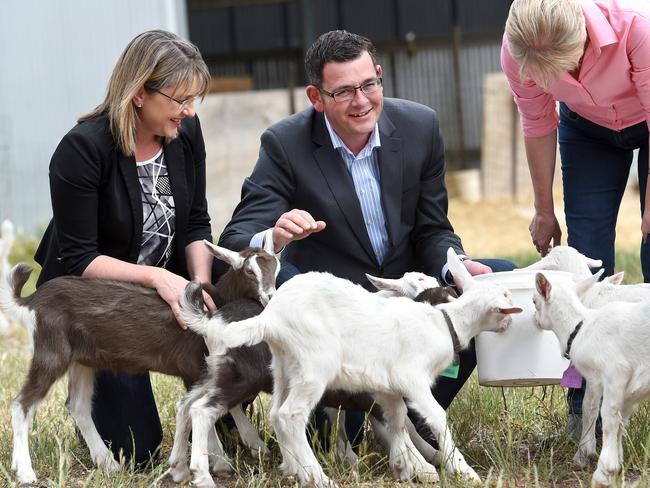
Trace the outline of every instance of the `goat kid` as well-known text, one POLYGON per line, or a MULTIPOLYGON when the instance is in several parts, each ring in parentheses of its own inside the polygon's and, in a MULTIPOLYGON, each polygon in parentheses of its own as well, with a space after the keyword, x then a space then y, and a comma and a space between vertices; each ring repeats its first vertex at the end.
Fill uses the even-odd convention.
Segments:
MULTIPOLYGON (((13 224, 10 220, 5 219, 0 226, 0 279, 5 279, 6 274, 10 271, 8 258, 14 242, 14 228, 13 224)), ((0 312, 0 333, 9 329, 9 324, 4 314, 0 312)))
MULTIPOLYGON (((250 347, 231 348, 225 355, 211 355, 208 359, 208 372, 200 384, 191 389, 181 401, 177 413, 177 428, 170 461, 172 478, 178 482, 183 481, 192 473, 192 486, 213 487, 214 483, 208 469, 208 449, 205 432, 233 406, 256 396, 262 391, 271 393, 273 380, 270 368, 271 362, 271 353, 267 345, 262 342, 250 347), (190 418, 193 437, 189 471, 187 465, 187 444, 190 428, 190 418)), ((438 301, 448 301, 452 293, 449 288, 440 288, 436 279, 419 272, 410 272, 398 279, 377 278, 367 275, 369 280, 380 290, 375 296, 398 296, 402 294, 414 298, 434 286, 438 301)), ((371 396, 363 393, 351 394, 341 391, 326 391, 320 402, 331 412, 337 407, 368 412, 371 423, 380 443, 390 446, 390 439, 382 422, 382 413, 371 396)), ((181 308, 190 327, 203 335, 208 335, 208 328, 201 325, 214 317, 226 323, 233 321, 228 317, 218 317, 204 312, 198 283, 189 284, 181 308)), ((353 465, 357 459, 338 423, 333 420, 332 425, 337 427, 337 437, 336 446, 339 453, 353 465)), ((418 435, 414 426, 407 418, 409 433, 420 451, 428 459, 434 460, 437 452, 418 435)), ((241 440, 257 454, 260 450, 258 446, 264 444, 252 428, 245 433, 240 430, 241 440)), ((209 349, 216 348, 223 350, 219 340, 206 339, 209 349)), ((412 476, 404 472, 404 476, 412 476)))
POLYGON ((296 475, 302 484, 313 482, 317 487, 336 486, 325 474, 310 448, 305 433, 305 427, 310 413, 327 388, 356 392, 370 392, 381 407, 391 436, 390 464, 394 472, 409 470, 423 477, 427 471, 431 480, 438 480, 435 468, 426 462, 413 446, 405 429, 406 406, 403 397, 423 418, 439 440, 443 463, 450 472, 459 473, 475 481, 481 480, 455 447, 444 411, 432 396, 430 388, 435 379, 454 359, 454 351, 467 346, 472 337, 485 330, 502 331, 511 323, 510 314, 522 312, 520 308, 513 307, 509 292, 500 285, 475 282, 450 247, 447 259, 456 282, 465 291, 459 299, 436 308, 404 298, 381 298, 346 280, 324 273, 313 272, 297 276, 283 285, 262 313, 257 317, 225 325, 199 318, 199 324, 189 323, 206 331, 213 347, 219 345, 224 349, 267 342, 273 354, 273 399, 270 416, 283 456, 282 471, 288 475, 296 475))
MULTIPOLYGON (((12 468, 22 484, 36 481, 29 454, 28 434, 36 408, 46 395, 54 381, 68 373, 68 397, 67 406, 87 445, 94 463, 111 471, 121 467, 104 443, 96 429, 91 417, 95 370, 101 369, 134 374, 153 371, 181 377, 188 388, 197 381, 206 370, 206 348, 202 337, 180 328, 170 308, 154 290, 129 283, 87 279, 70 276, 56 278, 42 285, 30 296, 21 299, 20 292, 32 269, 27 266, 19 263, 10 273, 7 280, 0 285, 0 307, 28 330, 33 338, 34 352, 27 378, 12 406, 13 444, 12 468)), ((258 313, 276 290, 274 285, 279 263, 274 255, 262 249, 252 248, 236 253, 205 242, 214 255, 230 264, 232 268, 214 285, 205 286, 224 315, 228 310, 228 304, 237 300, 246 306, 245 312, 237 312, 240 319, 258 313)), ((213 459, 215 470, 228 469, 221 445, 213 428, 210 437, 211 452, 218 453, 213 459)))
POLYGON ((528 266, 520 269, 531 270, 556 270, 569 272, 578 279, 586 279, 592 275, 591 268, 600 268, 603 261, 590 258, 584 255, 572 247, 559 245, 552 248, 549 253, 538 261, 528 266))
POLYGON ((650 345, 647 340, 650 330, 650 300, 636 303, 622 302, 612 302, 595 309, 588 309, 579 299, 585 297, 597 280, 597 276, 590 277, 575 285, 551 281, 539 272, 536 276, 536 292, 533 298, 536 310, 535 319, 540 328, 553 331, 568 356, 588 382, 583 403, 583 439, 574 458, 576 464, 584 468, 590 456, 596 455, 595 426, 599 404, 602 396, 601 412, 603 431, 603 445, 592 480, 595 485, 610 486, 613 477, 620 469, 623 459, 622 433, 638 403, 650 395, 650 345))

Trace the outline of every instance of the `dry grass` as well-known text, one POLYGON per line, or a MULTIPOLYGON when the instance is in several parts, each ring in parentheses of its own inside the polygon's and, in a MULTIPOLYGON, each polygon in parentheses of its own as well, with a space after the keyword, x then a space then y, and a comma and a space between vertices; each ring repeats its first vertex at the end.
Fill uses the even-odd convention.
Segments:
MULTIPOLYGON (((486 487, 550 487, 573 488, 589 486, 590 471, 573 471, 570 461, 576 446, 564 435, 563 426, 566 413, 563 390, 558 387, 494 389, 479 387, 474 376, 451 407, 450 416, 461 449, 482 477, 486 487)), ((57 383, 37 414, 32 436, 33 461, 42 486, 53 487, 83 486, 92 487, 117 487, 174 486, 170 479, 164 477, 165 462, 148 472, 138 473, 128 469, 119 474, 108 476, 92 468, 87 452, 75 434, 73 425, 65 410, 65 380, 57 383)), ((494 202, 469 204, 453 199, 450 203, 450 217, 469 254, 478 257, 507 257, 517 261, 535 258, 527 229, 532 212, 531 203, 494 202)), ((17 392, 24 377, 29 359, 28 340, 23 331, 17 328, 0 338, 0 486, 12 486, 13 479, 10 469, 11 452, 10 401, 17 392)), ((269 426, 263 421, 260 428, 273 453, 269 459, 255 460, 233 440, 231 445, 236 475, 215 479, 220 487, 283 487, 296 486, 295 480, 283 478, 278 472, 279 457, 269 426)), ((327 454, 320 455, 325 468, 343 487, 400 487, 409 485, 392 482, 386 460, 371 439, 362 444, 360 465, 355 471, 327 454)), ((628 432, 625 475, 615 486, 649 486, 650 415, 645 408, 634 419, 628 432)), ((183 393, 179 380, 153 374, 155 392, 164 428, 163 459, 168 456, 173 438, 175 403, 183 393)), ((618 247, 628 255, 628 262, 633 263, 638 240, 640 220, 636 195, 631 192, 623 201, 618 229, 618 247)), ((442 487, 465 488, 467 482, 443 475, 442 487)))

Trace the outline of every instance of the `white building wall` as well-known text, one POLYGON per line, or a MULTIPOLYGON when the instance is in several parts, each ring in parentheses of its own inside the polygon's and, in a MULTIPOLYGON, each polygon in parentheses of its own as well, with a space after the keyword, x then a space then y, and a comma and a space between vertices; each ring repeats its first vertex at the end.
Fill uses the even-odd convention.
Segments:
POLYGON ((46 226, 51 216, 48 177, 49 160, 60 139, 75 123, 77 117, 89 111, 102 101, 110 74, 119 55, 129 41, 139 33, 154 28, 166 29, 187 37, 186 0, 2 0, 0 8, 0 219, 9 218, 25 233, 37 233, 46 226))

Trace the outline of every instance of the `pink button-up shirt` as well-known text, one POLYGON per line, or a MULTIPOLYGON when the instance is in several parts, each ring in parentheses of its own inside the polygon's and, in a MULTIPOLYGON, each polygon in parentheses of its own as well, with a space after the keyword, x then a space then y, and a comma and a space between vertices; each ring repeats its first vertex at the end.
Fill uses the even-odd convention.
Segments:
POLYGON ((519 76, 519 67, 510 54, 507 39, 504 34, 501 53, 501 64, 510 84, 521 118, 524 134, 529 137, 539 137, 549 134, 557 128, 558 118, 555 101, 565 102, 570 109, 592 122, 617 131, 646 120, 650 127, 650 0, 581 0, 590 42, 584 54, 577 79, 566 72, 545 91, 532 81, 522 82, 519 76))

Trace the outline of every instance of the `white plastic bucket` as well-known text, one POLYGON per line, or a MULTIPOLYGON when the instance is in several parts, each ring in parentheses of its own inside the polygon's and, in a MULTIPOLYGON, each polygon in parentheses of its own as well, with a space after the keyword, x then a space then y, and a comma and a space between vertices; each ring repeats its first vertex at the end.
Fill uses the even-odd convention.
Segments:
MULTIPOLYGON (((476 339, 476 349, 479 384, 485 386, 533 386, 558 384, 569 362, 564 358, 554 332, 539 329, 534 321, 534 307, 532 299, 535 288, 535 276, 538 270, 515 270, 507 272, 499 272, 475 276, 478 281, 499 283, 511 291, 514 305, 522 308, 523 312, 512 316, 513 320, 509 328, 502 333, 490 332, 481 332, 476 339)), ((561 271, 542 271, 551 280, 572 280, 570 273, 561 271)))

